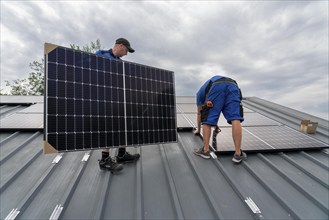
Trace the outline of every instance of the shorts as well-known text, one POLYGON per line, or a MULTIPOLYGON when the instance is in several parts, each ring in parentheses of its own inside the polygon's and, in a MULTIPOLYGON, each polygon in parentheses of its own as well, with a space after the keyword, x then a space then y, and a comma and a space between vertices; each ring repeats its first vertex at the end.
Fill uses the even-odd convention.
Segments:
POLYGON ((224 82, 219 84, 215 84, 210 88, 208 97, 204 102, 210 101, 213 103, 213 107, 206 107, 204 104, 201 111, 201 123, 210 125, 215 126, 217 125, 221 112, 223 112, 223 115, 230 125, 232 120, 240 120, 240 122, 244 122, 243 111, 243 107, 241 101, 241 92, 237 85, 233 83, 228 82, 224 82))

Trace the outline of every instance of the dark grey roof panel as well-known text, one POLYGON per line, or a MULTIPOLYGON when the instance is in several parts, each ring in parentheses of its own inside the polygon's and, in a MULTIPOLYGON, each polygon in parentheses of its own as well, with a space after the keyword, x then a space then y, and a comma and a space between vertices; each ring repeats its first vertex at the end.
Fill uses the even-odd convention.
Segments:
MULTIPOLYGON (((63 154, 58 163, 52 163, 59 154, 42 155, 42 132, 31 133, 21 132, 6 141, 2 147, 17 152, 1 163, 1 207, 0 218, 6 218, 12 209, 20 210, 17 219, 49 219, 56 207, 64 208, 58 213, 61 219, 128 219, 154 219, 158 218, 167 219, 273 219, 327 219, 329 177, 328 172, 328 154, 323 151, 293 152, 274 154, 267 154, 261 153, 248 155, 248 160, 239 165, 234 165, 231 160, 232 155, 223 154, 216 160, 205 160, 192 154, 194 148, 201 146, 202 140, 191 132, 179 132, 179 142, 169 144, 143 146, 139 148, 127 148, 131 152, 141 152, 141 159, 135 164, 126 164, 123 172, 117 175, 98 169, 98 160, 101 151, 91 151, 89 159, 85 162, 81 161, 86 152, 72 152, 63 154), (30 138, 28 143, 19 144, 30 138)), ((112 151, 112 157, 116 152, 112 151)), ((9 155, 9 151, 4 156, 9 155)))
MULTIPOLYGON (((135 164, 125 164, 122 172, 117 175, 99 169, 98 160, 101 154, 99 150, 58 154, 42 154, 43 132, 13 131, 1 131, 0 136, 0 176, 0 219, 5 219, 11 212, 18 219, 48 219, 57 215, 60 219, 253 219, 329 219, 329 148, 322 150, 303 151, 296 149, 291 152, 282 151, 275 153, 248 153, 248 160, 236 165, 231 161, 233 152, 218 153, 218 159, 205 160, 193 154, 193 149, 202 146, 202 139, 189 131, 179 131, 177 143, 143 146, 136 148, 126 148, 129 152, 142 154, 140 160, 135 164), (89 154, 88 160, 82 161, 89 154)), ((251 144, 255 137, 249 132, 260 134, 260 138, 267 137, 267 133, 278 134, 269 129, 286 126, 268 125, 243 127, 243 145, 251 144)), ((218 135, 219 143, 232 140, 231 127, 223 127, 222 132, 218 135)), ((266 116, 285 125, 286 123, 282 118, 274 115, 283 113, 279 108, 272 117, 266 116)), ((315 141, 318 135, 307 135, 294 131, 315 141)), ((186 123, 191 123, 185 114, 178 114, 186 123)), ((297 127, 299 119, 291 119, 291 124, 297 127)), ((112 149, 110 155, 115 156, 117 149, 112 149)), ((309 142, 302 142, 306 147, 313 144, 309 142)), ((9 113, 11 114, 23 109, 19 108, 9 113)), ((253 109, 259 110, 251 105, 252 101, 248 103, 253 109)), ((191 119, 195 119, 195 114, 191 114, 191 119)), ((298 140, 293 136, 292 141, 298 140)), ((261 144, 266 144, 259 140, 261 144)))
POLYGON ((44 97, 42 96, 13 96, 9 95, 7 96, 0 96, 0 103, 3 104, 26 104, 39 103, 43 103, 44 101, 44 97))
POLYGON ((0 120, 1 120, 10 115, 15 114, 15 113, 25 109, 26 107, 26 105, 1 105, 0 112, 0 116, 1 116, 0 120))
POLYGON ((27 107, 24 109, 16 113, 18 113, 31 114, 32 112, 32 114, 35 113, 43 114, 44 110, 44 104, 42 103, 37 103, 35 104, 30 105, 32 106, 27 107))
POLYGON ((29 114, 22 114, 16 113, 1 119, 1 123, 0 128, 2 130, 13 130, 38 129, 43 129, 43 122, 44 118, 43 113, 29 114))

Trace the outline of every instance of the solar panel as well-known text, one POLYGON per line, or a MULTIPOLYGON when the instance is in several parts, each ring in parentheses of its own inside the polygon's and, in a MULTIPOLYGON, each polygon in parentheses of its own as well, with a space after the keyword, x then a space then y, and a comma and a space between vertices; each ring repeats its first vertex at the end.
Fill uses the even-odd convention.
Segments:
MULTIPOLYGON (((282 124, 269 118, 258 113, 254 112, 244 112, 244 121, 241 123, 242 127, 257 126, 267 126, 280 125, 282 124)), ((226 120, 222 114, 220 118, 219 117, 218 125, 221 127, 227 126, 231 126, 232 125, 228 124, 226 120)))
MULTIPOLYGON (((245 122, 241 123, 242 127, 256 126, 268 126, 281 125, 281 123, 275 121, 267 117, 255 112, 244 112, 244 121, 245 122)), ((196 127, 196 119, 197 121, 196 113, 181 113, 192 123, 190 123, 192 127, 196 127)), ((227 123, 227 122, 222 113, 218 121, 218 125, 222 128, 223 127, 230 127, 231 125, 227 123)), ((178 127, 186 125, 184 122, 184 124, 178 123, 178 127)), ((180 109, 180 105, 176 105, 179 107, 180 109)))
POLYGON ((321 148, 328 147, 328 144, 315 139, 299 131, 293 129, 286 126, 271 126, 265 127, 250 127, 244 128, 256 137, 258 137, 265 142, 272 148, 277 149, 290 149, 317 148, 321 148))
POLYGON ((46 78, 45 131, 45 153, 53 152, 97 149, 107 147, 114 147, 173 142, 177 142, 176 112, 175 99, 174 73, 170 71, 135 63, 101 57, 97 55, 45 43, 46 78))
MULTIPOLYGON (((216 139, 217 145, 217 150, 220 152, 230 152, 235 151, 232 136, 232 129, 228 127, 224 127, 226 128, 221 128, 221 132, 217 135, 216 139)), ((242 132, 242 149, 246 151, 259 150, 268 150, 273 149, 261 140, 256 138, 250 133, 243 129, 242 132)))
MULTIPOLYGON (((260 127, 247 127, 243 128, 242 141, 242 149, 246 151, 278 151, 296 149, 310 149, 325 148, 329 146, 327 144, 310 137, 296 130, 290 128, 286 126, 264 126, 260 127)), ((232 138, 232 128, 221 128, 221 132, 217 135, 216 139, 217 143, 217 148, 219 152, 230 152, 234 151, 234 144, 232 138)))

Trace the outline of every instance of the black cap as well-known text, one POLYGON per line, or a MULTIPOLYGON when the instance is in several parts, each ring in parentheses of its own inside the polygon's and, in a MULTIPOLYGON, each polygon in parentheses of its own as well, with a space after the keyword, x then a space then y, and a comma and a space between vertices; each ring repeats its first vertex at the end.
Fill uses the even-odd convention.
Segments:
POLYGON ((129 52, 132 53, 136 51, 133 49, 133 47, 132 49, 128 40, 124 38, 120 38, 116 40, 115 44, 122 44, 127 47, 129 52))

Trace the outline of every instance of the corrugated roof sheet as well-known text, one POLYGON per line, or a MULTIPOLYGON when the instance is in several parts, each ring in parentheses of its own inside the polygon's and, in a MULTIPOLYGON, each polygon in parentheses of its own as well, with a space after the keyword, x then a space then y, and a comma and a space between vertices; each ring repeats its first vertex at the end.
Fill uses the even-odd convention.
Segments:
MULTIPOLYGON (((141 152, 141 159, 135 164, 127 164, 121 173, 115 175, 97 168, 100 151, 76 152, 43 155, 42 151, 43 141, 43 131, 2 130, 0 136, 0 168, 1 172, 0 189, 1 205, 0 218, 31 219, 195 219, 329 219, 329 149, 303 151, 264 153, 248 153, 248 160, 239 165, 232 164, 230 153, 219 155, 218 159, 205 160, 192 154, 193 149, 202 145, 202 140, 190 131, 179 130, 178 143, 141 146, 137 148, 126 148, 131 152, 141 152)), ((291 116, 298 113, 284 107, 253 97, 244 101, 246 107, 265 115, 281 123, 288 124, 284 119, 288 117, 291 128, 299 129, 299 119, 291 116)), ((319 121, 319 128, 322 127, 323 131, 312 136, 323 140, 328 137, 328 121, 319 121)), ((177 97, 177 104, 195 102, 194 97, 177 97)), ((1 110, 1 120, 23 109, 17 108, 4 114, 1 110)), ((308 117, 303 112, 301 118, 308 117)), ((15 108, 15 106, 8 106, 4 108, 15 108)), ((116 152, 114 150, 110 152, 114 156, 116 152)))

